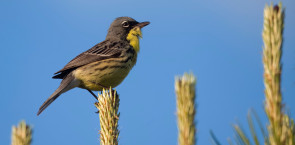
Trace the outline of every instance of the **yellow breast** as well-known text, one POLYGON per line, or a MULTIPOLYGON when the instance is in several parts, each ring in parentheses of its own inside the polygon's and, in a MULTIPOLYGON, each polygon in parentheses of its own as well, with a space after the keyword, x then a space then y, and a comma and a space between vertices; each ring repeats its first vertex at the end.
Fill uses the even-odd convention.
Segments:
POLYGON ((139 27, 134 27, 136 28, 131 29, 127 36, 127 39, 132 47, 134 48, 137 53, 139 52, 140 48, 139 41, 139 37, 142 37, 142 35, 141 31, 139 27))

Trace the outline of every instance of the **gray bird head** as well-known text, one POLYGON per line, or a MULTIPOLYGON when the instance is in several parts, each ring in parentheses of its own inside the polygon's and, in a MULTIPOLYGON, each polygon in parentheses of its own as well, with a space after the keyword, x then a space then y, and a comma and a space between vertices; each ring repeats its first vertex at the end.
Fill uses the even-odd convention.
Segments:
POLYGON ((140 23, 133 19, 134 18, 126 17, 119 17, 115 19, 110 26, 109 30, 108 28, 108 33, 106 37, 106 39, 117 38, 124 40, 126 40, 126 38, 131 29, 134 29, 132 28, 137 27, 142 28, 150 23, 151 22, 142 22, 140 23))

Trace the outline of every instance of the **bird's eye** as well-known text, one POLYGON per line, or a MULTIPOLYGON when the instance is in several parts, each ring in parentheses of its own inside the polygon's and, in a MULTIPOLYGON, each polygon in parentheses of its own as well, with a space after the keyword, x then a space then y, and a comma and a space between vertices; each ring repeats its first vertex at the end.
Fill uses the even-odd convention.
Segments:
POLYGON ((127 21, 123 21, 122 24, 122 26, 127 28, 128 26, 129 28, 129 23, 127 21))

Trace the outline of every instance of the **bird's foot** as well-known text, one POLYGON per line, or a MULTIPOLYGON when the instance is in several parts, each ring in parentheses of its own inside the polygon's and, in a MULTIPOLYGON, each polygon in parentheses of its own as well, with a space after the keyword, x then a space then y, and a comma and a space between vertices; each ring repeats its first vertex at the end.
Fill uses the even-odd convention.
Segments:
MULTIPOLYGON (((98 109, 100 104, 98 103, 100 102, 96 102, 94 103, 97 109, 98 109)), ((99 113, 99 109, 97 112, 94 113, 98 114, 99 113)))

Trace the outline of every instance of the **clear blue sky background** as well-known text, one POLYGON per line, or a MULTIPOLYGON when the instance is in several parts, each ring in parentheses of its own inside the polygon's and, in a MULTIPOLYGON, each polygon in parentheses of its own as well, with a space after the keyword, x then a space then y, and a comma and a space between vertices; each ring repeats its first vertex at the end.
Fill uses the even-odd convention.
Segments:
MULTIPOLYGON (((140 52, 137 64, 126 79, 117 89, 121 97, 120 139, 120 145, 177 145, 176 107, 174 89, 174 77, 190 70, 198 77, 197 88, 197 106, 198 144, 205 145, 210 144, 209 130, 213 130, 223 144, 227 144, 226 138, 233 136, 231 124, 238 120, 247 129, 246 116, 249 108, 254 108, 266 124, 263 108, 264 94, 262 56, 262 40, 261 35, 263 23, 263 9, 268 0, 209 0, 205 1, 189 0, 180 1, 168 0, 147 0, 143 1, 133 0, 82 0, 52 0, 48 1, 32 0, 24 1, 18 0, 0 1, 0 45, 1 80, 0 87, 1 91, 0 112, 0 144, 10 144, 11 126, 16 124, 22 119, 33 125, 34 131, 33 145, 92 145, 99 144, 98 134, 99 126, 99 119, 93 104, 95 100, 87 91, 80 89, 75 89, 64 94, 37 118, 37 109, 58 86, 61 81, 51 79, 53 73, 60 69, 75 56, 103 40, 110 24, 118 16, 130 16, 139 21, 151 21, 150 25, 144 28, 140 52)), ((284 40, 282 88, 284 99, 293 117, 295 117, 295 39, 295 0, 283 0, 286 12, 284 40)))

